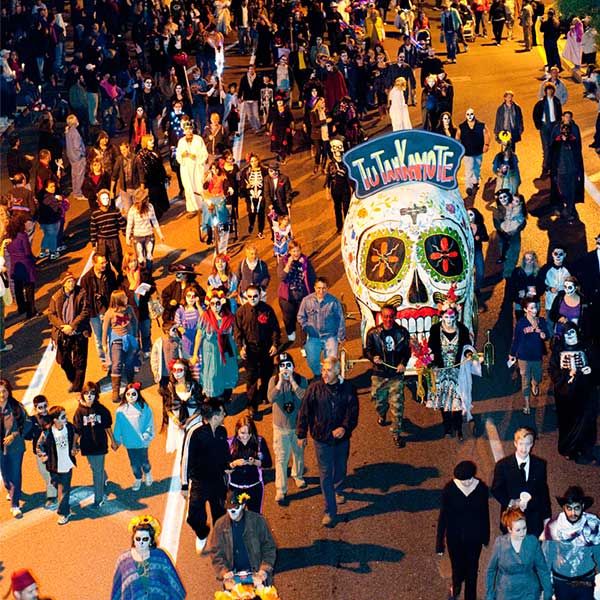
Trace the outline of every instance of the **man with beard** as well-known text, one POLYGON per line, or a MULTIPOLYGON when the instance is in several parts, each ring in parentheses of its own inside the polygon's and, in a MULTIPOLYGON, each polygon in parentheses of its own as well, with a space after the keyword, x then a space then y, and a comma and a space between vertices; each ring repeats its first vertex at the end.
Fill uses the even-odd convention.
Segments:
POLYGON ((543 552, 552 571, 555 596, 556 600, 592 600, 594 596, 594 586, 595 574, 600 563, 600 519, 595 515, 584 511, 593 504, 593 498, 586 496, 581 486, 570 486, 563 495, 555 498, 562 509, 561 513, 547 523, 541 536, 543 552))
POLYGON ((261 401, 266 400, 268 383, 273 371, 273 360, 280 342, 280 327, 273 309, 260 299, 261 292, 259 286, 252 284, 246 288, 245 295, 247 302, 238 309, 235 315, 235 340, 242 359, 246 364, 246 379, 248 406, 249 413, 254 416, 261 401), (259 388, 258 383, 259 378, 261 383, 259 388))

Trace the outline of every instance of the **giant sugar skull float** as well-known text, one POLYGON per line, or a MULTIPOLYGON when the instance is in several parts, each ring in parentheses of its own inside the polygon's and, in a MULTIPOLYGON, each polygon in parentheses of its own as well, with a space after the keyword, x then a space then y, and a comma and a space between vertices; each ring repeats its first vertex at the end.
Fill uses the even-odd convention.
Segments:
POLYGON ((457 297, 460 320, 472 331, 474 316, 474 243, 465 206, 457 187, 456 174, 464 151, 462 145, 450 138, 422 131, 411 130, 396 132, 373 139, 345 153, 344 160, 356 185, 355 193, 346 218, 342 238, 342 254, 347 277, 360 309, 363 344, 369 327, 379 324, 379 310, 387 303, 397 308, 397 320, 420 340, 428 336, 431 325, 438 317, 438 304, 443 301, 451 290, 457 297))

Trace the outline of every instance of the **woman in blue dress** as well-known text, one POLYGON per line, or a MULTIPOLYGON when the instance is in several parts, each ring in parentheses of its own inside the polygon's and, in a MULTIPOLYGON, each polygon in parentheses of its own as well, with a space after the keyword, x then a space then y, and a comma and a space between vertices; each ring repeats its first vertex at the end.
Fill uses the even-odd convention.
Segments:
POLYGON ((502 516, 502 523, 508 530, 508 534, 498 537, 495 541, 492 556, 488 566, 486 578, 486 600, 539 600, 543 589, 543 600, 550 600, 553 595, 550 573, 538 541, 534 535, 527 535, 527 526, 523 510, 528 500, 523 493, 522 498, 514 500, 517 504, 507 509, 502 516))
POLYGON ((201 363, 201 380, 205 394, 208 398, 223 397, 226 402, 231 398, 232 392, 237 383, 238 377, 237 351, 233 334, 234 320, 233 316, 227 305, 225 293, 222 289, 212 289, 207 292, 206 297, 208 307, 202 314, 198 323, 193 353, 189 363, 194 364, 200 357, 201 363))

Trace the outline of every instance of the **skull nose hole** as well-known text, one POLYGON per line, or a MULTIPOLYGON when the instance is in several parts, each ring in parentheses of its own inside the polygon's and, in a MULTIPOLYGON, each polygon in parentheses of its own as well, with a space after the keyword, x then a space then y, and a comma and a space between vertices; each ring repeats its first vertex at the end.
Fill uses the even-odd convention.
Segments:
POLYGON ((415 304, 422 304, 427 303, 428 299, 428 295, 427 290, 420 278, 417 270, 415 270, 412 283, 409 291, 408 298, 410 303, 415 304))

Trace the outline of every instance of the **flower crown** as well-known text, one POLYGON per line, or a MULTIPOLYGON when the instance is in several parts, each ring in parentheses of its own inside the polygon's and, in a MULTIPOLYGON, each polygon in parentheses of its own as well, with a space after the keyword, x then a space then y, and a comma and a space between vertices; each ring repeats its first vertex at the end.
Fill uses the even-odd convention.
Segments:
POLYGON ((206 298, 208 299, 217 298, 221 299, 225 298, 225 293, 222 289, 209 287, 208 291, 206 293, 206 298))
POLYGON ((141 515, 136 517, 135 517, 129 522, 128 529, 130 533, 134 532, 135 528, 145 525, 151 527, 154 533, 154 538, 156 538, 160 535, 161 529, 160 523, 156 518, 151 515, 141 515))
POLYGON ((237 497, 237 501, 239 505, 244 504, 251 499, 250 495, 244 492, 244 493, 239 494, 237 497))

